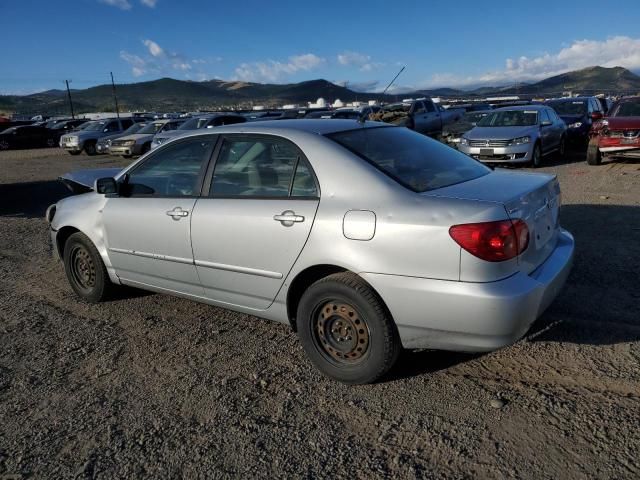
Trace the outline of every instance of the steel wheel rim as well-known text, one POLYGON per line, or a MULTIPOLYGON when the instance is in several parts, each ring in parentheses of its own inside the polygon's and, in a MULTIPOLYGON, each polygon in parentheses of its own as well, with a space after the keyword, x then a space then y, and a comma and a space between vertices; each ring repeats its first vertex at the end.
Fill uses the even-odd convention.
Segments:
POLYGON ((85 290, 90 290, 95 287, 96 279, 96 270, 95 265, 88 251, 83 246, 77 246, 72 249, 70 257, 70 269, 74 282, 81 288, 85 290))
POLYGON ((314 314, 313 333, 316 345, 319 351, 325 358, 334 363, 345 364, 355 364, 361 362, 368 352, 370 345, 370 332, 366 322, 352 305, 336 300, 329 300, 319 305, 314 314))

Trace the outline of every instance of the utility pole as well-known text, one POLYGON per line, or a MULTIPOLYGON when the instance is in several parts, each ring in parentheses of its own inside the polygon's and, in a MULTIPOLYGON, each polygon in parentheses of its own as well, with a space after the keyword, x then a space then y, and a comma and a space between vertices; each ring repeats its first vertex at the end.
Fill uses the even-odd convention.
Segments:
POLYGON ((74 111, 73 106, 70 90, 69 85, 69 80, 65 80, 68 97, 71 113, 72 119, 75 119, 74 111))
POLYGON ((119 115, 119 110, 117 97, 113 74, 114 73, 110 72, 111 77, 113 94, 115 103, 116 113, 118 119, 120 118, 119 115))

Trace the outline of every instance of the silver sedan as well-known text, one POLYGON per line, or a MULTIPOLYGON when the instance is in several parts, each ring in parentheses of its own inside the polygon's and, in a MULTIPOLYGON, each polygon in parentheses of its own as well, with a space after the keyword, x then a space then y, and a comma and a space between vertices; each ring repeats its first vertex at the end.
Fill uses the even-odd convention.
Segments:
POLYGON ((295 120, 249 123, 197 132, 164 144, 115 176, 95 179, 93 191, 63 199, 46 211, 55 252, 62 258, 71 287, 84 300, 95 303, 107 298, 119 284, 171 294, 290 324, 295 329, 308 356, 322 373, 346 383, 372 383, 392 367, 402 347, 481 352, 499 348, 517 341, 558 294, 572 266, 574 238, 558 224, 560 189, 555 175, 494 171, 445 145, 402 127, 350 120, 295 120))
POLYGON ((462 136, 458 146, 459 150, 482 162, 493 163, 529 163, 536 167, 541 166, 545 156, 555 153, 562 157, 565 152, 567 126, 552 108, 541 105, 526 105, 528 106, 507 107, 496 109, 477 122, 476 126, 462 136))

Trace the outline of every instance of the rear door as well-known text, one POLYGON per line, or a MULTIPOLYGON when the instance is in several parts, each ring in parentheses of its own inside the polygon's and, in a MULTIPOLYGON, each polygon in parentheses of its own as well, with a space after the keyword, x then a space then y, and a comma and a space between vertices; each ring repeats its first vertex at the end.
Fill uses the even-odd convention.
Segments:
POLYGON ((127 173, 128 180, 121 186, 122 194, 107 199, 102 213, 109 258, 119 277, 126 281, 160 288, 176 292, 202 296, 203 292, 194 264, 190 235, 190 223, 194 205, 199 194, 205 169, 215 142, 215 136, 210 136, 185 139, 157 150, 127 173))
POLYGON ((312 227, 319 201, 319 189, 311 168, 299 148, 285 138, 263 135, 228 135, 223 138, 206 179, 203 195, 195 205, 191 227, 192 244, 196 268, 207 298, 222 303, 264 310, 270 306, 306 242, 312 227))

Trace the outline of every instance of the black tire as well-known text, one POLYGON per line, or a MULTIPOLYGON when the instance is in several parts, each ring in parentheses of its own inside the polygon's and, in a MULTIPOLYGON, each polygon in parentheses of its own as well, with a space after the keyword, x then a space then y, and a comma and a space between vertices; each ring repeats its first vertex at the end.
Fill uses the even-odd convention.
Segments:
POLYGON ((75 155, 80 155, 81 153, 81 151, 75 151, 71 150, 68 152, 72 155, 77 156, 75 155))
POLYGON ((96 146, 95 142, 86 142, 84 146, 84 150, 86 154, 91 156, 96 155, 96 146))
POLYGON ((602 156, 598 146, 597 138, 590 141, 587 147, 586 156, 586 160, 589 165, 600 165, 602 160, 602 156))
POLYGON ((73 290, 82 299, 90 303, 98 303, 107 299, 111 296, 115 287, 110 280, 105 266, 97 250, 89 238, 80 231, 71 235, 65 242, 63 258, 66 275, 73 290))
POLYGON ((143 155, 150 151, 151 145, 151 144, 149 141, 142 146, 140 155, 143 155))
POLYGON ((566 152, 566 139, 564 135, 561 138, 560 143, 556 152, 556 158, 560 160, 564 159, 566 152))
POLYGON ((357 275, 348 272, 330 275, 314 283, 303 294, 298 307, 296 321, 297 329, 302 346, 314 365, 325 375, 347 384, 364 384, 374 382, 390 370, 395 363, 401 349, 400 341, 393 320, 381 300, 373 289, 357 275))
POLYGON ((540 143, 536 143, 533 150, 531 164, 533 168, 538 168, 543 165, 542 164, 542 153, 540 145, 540 143))

